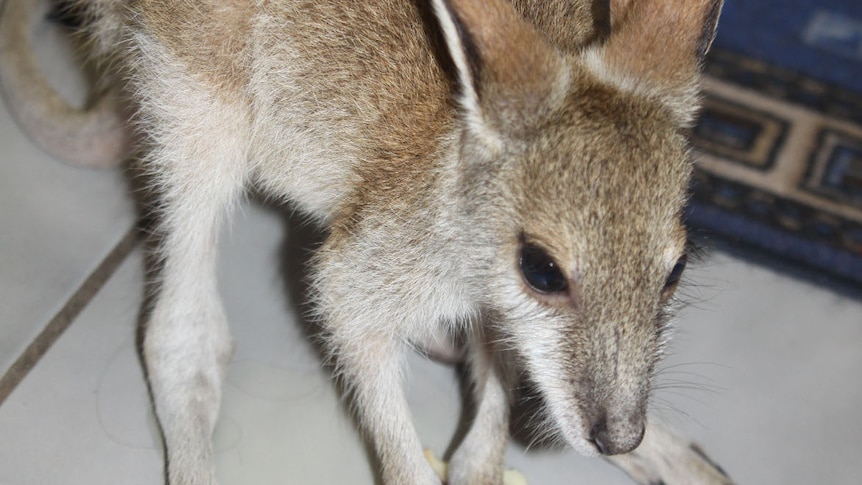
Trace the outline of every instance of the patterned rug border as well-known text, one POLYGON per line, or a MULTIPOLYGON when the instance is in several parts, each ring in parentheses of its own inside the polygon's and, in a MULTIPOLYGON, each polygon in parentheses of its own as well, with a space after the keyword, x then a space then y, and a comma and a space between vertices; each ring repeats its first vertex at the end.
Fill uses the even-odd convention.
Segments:
POLYGON ((810 74, 795 71, 729 48, 715 46, 706 60, 705 75, 724 83, 725 88, 707 91, 700 123, 693 129, 692 140, 698 152, 709 155, 709 162, 700 164, 695 173, 687 216, 693 230, 707 233, 722 240, 761 251, 792 266, 812 268, 862 289, 862 222, 857 215, 862 203, 858 186, 858 169, 862 154, 862 140, 858 127, 862 128, 862 93, 850 87, 813 79, 810 74), (804 174, 794 175, 789 169, 802 161, 806 156, 804 174), (841 204, 854 210, 835 210, 841 204), (812 123, 820 125, 815 134, 812 123))
POLYGON ((813 79, 807 75, 769 63, 765 61, 725 48, 714 47, 707 58, 705 69, 706 74, 759 92, 774 98, 803 106, 823 114, 862 125, 862 94, 837 85, 813 79))
POLYGON ((737 242, 743 242, 817 269, 826 270, 843 280, 862 286, 862 225, 851 220, 823 213, 804 204, 698 169, 694 176, 692 196, 687 213, 687 222, 696 229, 704 229, 717 236, 737 242))

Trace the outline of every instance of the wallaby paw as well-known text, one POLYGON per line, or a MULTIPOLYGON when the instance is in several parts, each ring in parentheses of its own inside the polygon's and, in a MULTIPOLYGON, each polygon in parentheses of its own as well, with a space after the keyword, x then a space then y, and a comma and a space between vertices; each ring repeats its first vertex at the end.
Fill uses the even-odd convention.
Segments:
MULTIPOLYGON (((447 479, 448 475, 448 464, 436 457, 436 455, 430 450, 425 450, 425 457, 438 477, 442 480, 444 485, 448 485, 447 479)), ((503 485, 528 485, 526 478, 523 474, 516 470, 512 469, 505 469, 503 476, 503 485)))
POLYGON ((643 485, 734 485, 734 483, 720 466, 710 459, 698 445, 666 432, 655 433, 636 450, 627 454, 607 458, 613 463, 622 469, 637 483, 643 485))

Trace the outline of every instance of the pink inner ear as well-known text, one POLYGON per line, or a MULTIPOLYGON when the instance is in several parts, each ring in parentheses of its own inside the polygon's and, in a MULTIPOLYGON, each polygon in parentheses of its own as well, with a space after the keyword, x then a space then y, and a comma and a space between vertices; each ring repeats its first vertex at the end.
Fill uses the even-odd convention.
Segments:
POLYGON ((447 32, 447 43, 455 58, 463 59, 466 65, 458 66, 460 80, 467 85, 465 100, 466 111, 482 126, 498 134, 512 135, 544 109, 546 102, 561 90, 565 61, 562 57, 527 20, 522 17, 508 0, 485 0, 481 2, 465 0, 444 0, 445 12, 457 27, 456 32, 447 32))
POLYGON ((676 89, 690 85, 695 81, 699 68, 701 44, 707 24, 714 20, 708 18, 716 7, 717 2, 713 0, 623 0, 612 2, 612 34, 606 48, 605 60, 614 71, 636 78, 649 80, 661 87, 676 89))
POLYGON ((549 69, 556 68, 556 52, 530 24, 520 16, 507 0, 489 0, 481 2, 458 0, 451 0, 450 4, 464 29, 474 43, 481 66, 483 79, 490 82, 520 87, 532 88, 539 84, 545 84, 549 69))

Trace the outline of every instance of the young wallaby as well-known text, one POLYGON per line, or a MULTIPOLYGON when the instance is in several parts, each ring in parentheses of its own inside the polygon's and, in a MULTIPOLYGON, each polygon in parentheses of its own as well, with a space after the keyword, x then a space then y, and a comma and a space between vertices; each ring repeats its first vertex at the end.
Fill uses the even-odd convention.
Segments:
MULTIPOLYGON (((365 433, 378 454, 384 484, 439 485, 412 424, 402 384, 405 351, 459 335, 472 372, 475 419, 450 461, 449 485, 501 485, 508 432, 510 390, 521 373, 535 383, 558 436, 583 455, 624 455, 612 459, 642 483, 726 484, 731 482, 689 443, 655 427, 645 418, 653 373, 668 338, 667 308, 686 263, 686 234, 681 220, 692 164, 685 136, 698 107, 699 69, 713 37, 722 0, 196 0, 85 0, 69 2, 86 21, 87 42, 129 99, 142 162, 158 193, 162 236, 159 289, 144 329, 143 356, 166 448, 168 482, 172 485, 215 484, 210 439, 218 414, 222 377, 233 347, 215 281, 216 237, 220 223, 249 186, 288 200, 329 229, 313 263, 313 297, 331 355, 365 433)), ((0 58, 7 95, 28 130, 41 129, 27 121, 26 87, 11 81, 32 75, 25 85, 39 86, 38 73, 21 74, 28 55, 0 58)), ((108 142, 86 144, 96 165, 107 165, 126 139, 108 122, 81 135, 108 142)), ((31 16, 33 0, 6 0, 3 50, 12 51, 12 28, 31 16)))

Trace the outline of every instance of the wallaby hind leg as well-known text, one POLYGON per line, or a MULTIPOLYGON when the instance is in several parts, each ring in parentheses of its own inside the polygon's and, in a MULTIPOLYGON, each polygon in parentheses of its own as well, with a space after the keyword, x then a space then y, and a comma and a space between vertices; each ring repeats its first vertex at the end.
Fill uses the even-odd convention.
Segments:
POLYGON ((165 441, 169 483, 175 485, 215 483, 212 474, 210 439, 218 414, 223 373, 232 351, 232 343, 224 311, 217 292, 216 271, 216 244, 219 222, 231 201, 237 194, 237 185, 228 177, 215 177, 209 172, 203 172, 201 177, 167 181, 171 191, 178 192, 167 198, 165 232, 160 250, 163 261, 155 303, 144 328, 143 354, 155 407, 165 441))
POLYGON ((171 94, 153 93, 160 98, 141 117, 146 122, 154 121, 159 129, 149 133, 153 149, 145 161, 154 177, 155 190, 159 195, 160 242, 158 256, 161 261, 154 304, 143 330, 143 356, 156 412, 164 437, 169 485, 210 485, 215 483, 211 458, 211 436, 218 416, 224 370, 232 352, 232 341, 217 287, 216 275, 217 257, 216 245, 220 224, 242 193, 247 173, 247 125, 238 109, 217 101, 198 90, 180 90, 184 99, 176 100, 171 94))

